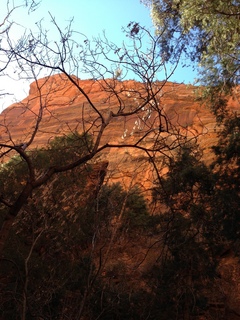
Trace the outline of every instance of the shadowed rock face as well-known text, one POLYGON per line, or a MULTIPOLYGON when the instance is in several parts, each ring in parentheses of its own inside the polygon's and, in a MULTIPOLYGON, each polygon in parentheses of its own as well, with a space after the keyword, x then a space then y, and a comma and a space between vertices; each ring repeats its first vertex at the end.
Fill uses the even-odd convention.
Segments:
MULTIPOLYGON (((88 129, 94 139, 97 133, 99 120, 98 110, 104 117, 108 115, 110 110, 117 112, 120 104, 113 92, 121 92, 120 94, 125 110, 131 110, 131 106, 141 103, 141 93, 144 85, 132 80, 121 82, 109 79, 104 81, 80 80, 73 76, 70 81, 65 75, 60 74, 38 80, 30 85, 29 95, 23 100, 10 106, 0 114, 0 139, 7 143, 14 142, 15 144, 23 143, 29 139, 36 126, 38 119, 42 118, 39 124, 37 133, 30 148, 39 147, 45 145, 57 135, 67 134, 72 130, 82 131, 88 129)), ((191 135, 198 135, 198 142, 204 149, 206 161, 210 161, 212 156, 210 150, 217 140, 215 118, 205 106, 196 101, 196 96, 195 92, 197 88, 193 86, 168 82, 162 88, 157 99, 162 112, 166 115, 174 126, 187 129, 191 135)), ((137 168, 143 171, 138 161, 142 155, 137 150, 127 148, 105 150, 103 154, 97 156, 96 161, 109 160, 109 170, 115 171, 115 179, 119 179, 122 175, 130 178, 137 168), (119 168, 119 174, 116 174, 116 168, 119 168)), ((127 120, 123 118, 115 118, 106 129, 102 140, 103 144, 107 142, 122 144, 128 141, 132 142, 141 135, 141 128, 137 127, 138 118, 134 115, 127 120)), ((238 105, 236 101, 231 100, 229 103, 233 109, 237 109, 238 105)), ((149 136, 145 144, 151 144, 154 137, 149 136)), ((148 171, 145 167, 144 179, 147 180, 148 171)), ((161 81, 158 86, 163 86, 161 81)), ((151 119, 155 119, 154 113, 151 119)))

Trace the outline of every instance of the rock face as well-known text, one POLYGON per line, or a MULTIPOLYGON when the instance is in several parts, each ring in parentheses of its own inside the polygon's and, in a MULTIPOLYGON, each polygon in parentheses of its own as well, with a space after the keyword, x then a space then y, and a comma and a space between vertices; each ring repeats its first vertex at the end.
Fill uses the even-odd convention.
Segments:
MULTIPOLYGON (((43 78, 31 84, 30 87, 29 96, 20 102, 12 105, 3 111, 0 116, 0 120, 2 125, 1 132, 2 139, 7 139, 7 133, 11 133, 13 141, 27 139, 31 133, 36 122, 36 117, 43 115, 43 119, 40 124, 39 131, 34 140, 32 146, 38 146, 46 144, 52 136, 68 130, 76 128, 82 130, 82 115, 90 119, 96 117, 96 112, 91 106, 92 103, 100 112, 107 113, 111 107, 117 109, 119 103, 116 98, 109 94, 111 84, 104 81, 84 80, 75 79, 77 86, 63 75, 56 75, 49 78, 43 78), (78 90, 77 85, 84 91, 88 98, 78 90), (4 127, 9 130, 4 132, 4 127)), ((215 120, 211 113, 206 108, 195 101, 195 95, 196 87, 168 82, 163 87, 161 91, 160 106, 168 116, 169 119, 172 123, 191 128, 199 133, 213 133, 215 125, 215 120)), ((141 84, 131 80, 123 82, 119 82, 114 84, 117 88, 116 92, 122 87, 129 105, 137 100, 135 92, 141 92, 141 84)), ((121 138, 123 134, 124 128, 118 119, 118 123, 114 123, 115 132, 111 131, 111 134, 116 142, 121 142, 121 138)), ((107 137, 110 129, 106 129, 107 137)))
MULTIPOLYGON (((75 130, 80 132, 87 131, 96 139, 99 128, 99 116, 106 116, 112 111, 117 111, 120 107, 131 112, 131 107, 143 102, 141 95, 143 84, 131 80, 122 82, 108 79, 100 81, 90 80, 80 80, 73 76, 69 79, 64 75, 60 74, 34 81, 30 86, 29 96, 19 103, 15 103, 4 110, 0 116, 0 138, 2 143, 18 145, 29 140, 34 132, 34 138, 31 144, 31 148, 44 146, 57 135, 63 135, 75 130), (117 96, 116 92, 122 97, 120 102, 117 96)), ((158 104, 164 114, 173 125, 180 130, 187 130, 190 135, 198 137, 198 142, 204 150, 206 162, 212 158, 210 147, 216 142, 216 129, 215 118, 207 108, 196 100, 195 92, 197 88, 193 86, 169 82, 165 83, 159 82, 158 104)), ((140 178, 147 185, 149 171, 138 161, 144 155, 138 150, 126 147, 117 149, 105 149, 104 153, 96 155, 95 161, 109 160, 109 172, 114 173, 113 179, 119 180, 122 176, 131 178, 133 174, 140 170, 144 175, 140 178)), ((126 118, 120 117, 113 119, 104 132, 102 139, 102 144, 107 143, 122 145, 129 142, 133 143, 141 134, 141 119, 135 115, 126 118)), ((154 136, 148 136, 145 142, 146 145, 152 143, 154 136)), ((230 104, 233 109, 238 109, 238 104, 231 100, 230 104)), ((151 120, 153 125, 156 117, 153 112, 151 120)))

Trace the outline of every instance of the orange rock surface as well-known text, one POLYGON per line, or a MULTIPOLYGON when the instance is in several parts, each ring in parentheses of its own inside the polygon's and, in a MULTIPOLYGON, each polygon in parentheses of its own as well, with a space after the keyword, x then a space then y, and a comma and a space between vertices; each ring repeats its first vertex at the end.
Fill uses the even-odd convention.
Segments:
MULTIPOLYGON (((121 82, 109 79, 100 81, 90 80, 80 80, 73 76, 71 80, 64 75, 60 74, 38 80, 30 85, 29 95, 23 100, 10 106, 0 114, 0 137, 2 142, 18 144, 29 140, 35 128, 38 129, 30 148, 44 146, 57 135, 66 134, 73 130, 83 131, 88 129, 94 139, 97 135, 99 120, 98 111, 105 117, 109 114, 110 110, 116 112, 123 102, 124 110, 131 110, 131 105, 136 106, 136 103, 141 103, 141 91, 144 85, 132 80, 121 82), (122 100, 118 100, 114 92, 120 92, 122 100)), ((211 146, 215 144, 217 139, 215 118, 207 108, 196 100, 196 87, 189 85, 167 82, 162 87, 162 82, 158 82, 161 89, 158 95, 159 106, 174 126, 187 129, 190 134, 198 136, 198 142, 204 150, 206 160, 211 160, 211 146)), ((130 181, 134 174, 141 172, 141 179, 146 186, 149 173, 146 167, 146 161, 143 165, 139 160, 142 155, 140 151, 130 148, 109 149, 96 156, 95 161, 109 161, 109 175, 117 181, 123 176, 130 181)), ((122 145, 128 141, 132 142, 141 134, 140 130, 135 129, 138 118, 134 115, 126 119, 122 117, 114 118, 104 132, 102 143, 112 143, 122 145)), ((231 107, 236 110, 239 106, 235 101, 230 101, 231 107)), ((145 143, 152 143, 151 139, 155 137, 148 136, 145 143)))

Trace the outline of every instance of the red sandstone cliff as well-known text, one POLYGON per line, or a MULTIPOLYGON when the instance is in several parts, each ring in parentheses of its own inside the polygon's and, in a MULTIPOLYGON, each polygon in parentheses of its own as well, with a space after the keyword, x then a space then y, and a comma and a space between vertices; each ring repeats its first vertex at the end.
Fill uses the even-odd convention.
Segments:
MULTIPOLYGON (((110 80, 105 81, 83 80, 71 77, 78 85, 74 85, 65 75, 55 75, 35 81, 30 85, 29 96, 20 102, 12 105, 5 109, 0 116, 0 137, 2 142, 16 144, 25 142, 31 135, 39 118, 42 118, 30 148, 43 146, 56 136, 66 134, 72 130, 84 131, 89 129, 90 134, 95 138, 98 130, 98 109, 103 116, 108 114, 110 110, 116 111, 119 107, 119 103, 126 104, 122 107, 130 110, 132 105, 136 105, 142 99, 143 85, 132 80, 121 82, 110 80), (121 103, 115 94, 121 96, 121 103)), ((196 100, 195 92, 197 88, 193 86, 169 82, 164 84, 159 82, 160 91, 157 96, 159 105, 172 124, 177 127, 188 130, 190 135, 198 135, 198 140, 205 153, 205 159, 209 160, 212 156, 210 150, 211 146, 216 142, 216 127, 215 118, 207 108, 196 100)), ((143 156, 141 152, 130 148, 122 148, 118 149, 108 149, 96 157, 96 161, 109 160, 109 172, 114 171, 116 180, 122 175, 132 177, 134 171, 137 175, 137 169, 145 172, 145 179, 147 179, 148 171, 140 166, 139 159, 143 156)), ((104 132, 102 143, 110 142, 121 145, 129 141, 133 143, 141 134, 140 119, 133 115, 127 118, 122 117, 114 118, 104 132)), ((149 135, 144 141, 145 145, 152 143, 154 136, 149 135)), ((239 106, 234 100, 229 101, 231 108, 236 110, 239 106)), ((155 117, 153 113, 148 121, 155 121, 155 117)))

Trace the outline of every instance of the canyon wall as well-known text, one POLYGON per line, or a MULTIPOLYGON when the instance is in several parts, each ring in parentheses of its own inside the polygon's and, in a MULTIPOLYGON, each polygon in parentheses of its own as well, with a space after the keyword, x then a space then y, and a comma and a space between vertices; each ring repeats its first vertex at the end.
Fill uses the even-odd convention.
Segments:
MULTIPOLYGON (((29 95, 23 100, 10 106, 0 114, 0 136, 2 143, 18 145, 29 140, 34 130, 37 132, 29 148, 41 147, 45 145, 56 136, 66 134, 75 130, 81 132, 86 129, 92 136, 94 140, 97 136, 99 116, 98 111, 104 116, 108 115, 111 110, 115 112, 120 108, 119 103, 125 103, 124 108, 131 110, 131 106, 135 106, 142 101, 141 93, 143 89, 143 84, 130 80, 122 82, 110 79, 98 81, 93 79, 85 80, 78 79, 72 75, 70 79, 61 74, 43 78, 30 84, 29 95), (122 97, 120 102, 118 99, 118 95, 122 97)), ((211 148, 217 141, 217 128, 215 118, 208 108, 197 100, 196 92, 198 88, 194 86, 169 82, 164 83, 160 81, 156 86, 161 88, 157 96, 159 107, 173 125, 187 131, 190 136, 197 137, 198 142, 204 151, 204 157, 206 161, 211 161, 212 157, 211 148)), ((109 164, 108 171, 112 181, 126 180, 131 180, 133 175, 138 176, 141 171, 141 180, 148 188, 151 182, 150 172, 146 166, 146 161, 141 161, 146 155, 140 150, 128 147, 121 148, 109 148, 98 154, 93 160, 95 162, 108 160, 109 164)), ((142 135, 141 120, 134 114, 128 118, 120 117, 114 118, 105 130, 102 139, 102 144, 110 143, 121 146, 132 143, 142 135)), ((144 142, 146 146, 152 144, 155 134, 147 136, 144 142)), ((238 103, 232 100, 228 102, 235 111, 238 107, 238 103)), ((153 112, 151 119, 156 119, 153 112)))

